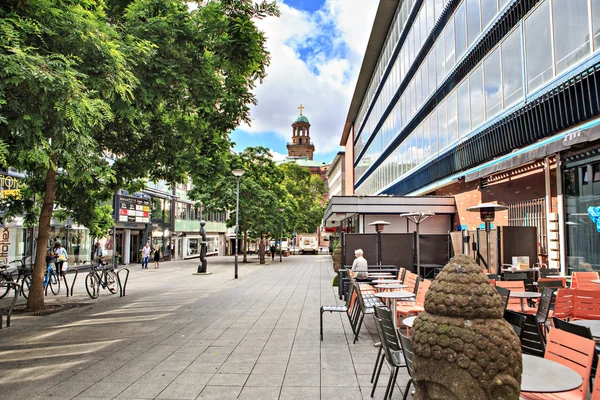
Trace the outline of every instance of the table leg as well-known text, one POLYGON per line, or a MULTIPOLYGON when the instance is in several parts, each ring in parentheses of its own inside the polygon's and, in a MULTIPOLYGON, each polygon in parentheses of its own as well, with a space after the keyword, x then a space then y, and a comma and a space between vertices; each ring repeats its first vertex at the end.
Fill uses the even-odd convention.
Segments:
POLYGON ((395 329, 398 329, 397 316, 397 314, 396 299, 394 298, 391 299, 391 306, 392 304, 391 310, 392 314, 392 318, 395 329))

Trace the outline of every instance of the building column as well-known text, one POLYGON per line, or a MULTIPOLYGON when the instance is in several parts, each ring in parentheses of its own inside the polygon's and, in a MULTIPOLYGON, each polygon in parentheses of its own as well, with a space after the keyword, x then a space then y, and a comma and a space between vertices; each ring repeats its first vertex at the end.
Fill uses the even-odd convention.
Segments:
POLYGON ((130 264, 130 259, 131 237, 131 230, 129 229, 124 229, 124 240, 123 253, 125 253, 121 255, 122 262, 126 265, 130 264))
POLYGON ((558 216, 559 238, 560 268, 561 274, 565 275, 567 272, 566 237, 566 223, 564 203, 563 182, 563 177, 562 158, 561 153, 556 153, 556 175, 557 197, 557 212, 558 216))

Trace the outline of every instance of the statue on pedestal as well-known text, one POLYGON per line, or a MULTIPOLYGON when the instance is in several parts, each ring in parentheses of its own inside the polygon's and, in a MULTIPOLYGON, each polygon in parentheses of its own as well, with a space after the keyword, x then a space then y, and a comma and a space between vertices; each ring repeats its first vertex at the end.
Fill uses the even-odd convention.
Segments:
POLYGON ((199 232, 201 237, 200 246, 200 263, 198 267, 197 273, 207 273, 207 262, 206 258, 207 248, 207 242, 206 233, 204 227, 206 223, 203 219, 200 223, 200 230, 199 232))

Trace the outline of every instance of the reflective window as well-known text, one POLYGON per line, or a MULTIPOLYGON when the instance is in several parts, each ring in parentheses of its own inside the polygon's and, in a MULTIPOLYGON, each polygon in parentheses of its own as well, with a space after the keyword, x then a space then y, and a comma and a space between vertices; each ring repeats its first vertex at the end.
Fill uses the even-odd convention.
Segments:
POLYGON ((438 39, 435 46, 436 62, 436 71, 438 85, 442 81, 445 74, 445 63, 444 44, 443 40, 438 39))
POLYGON ((589 39, 588 0, 553 0, 554 29, 556 68, 556 73, 559 74, 577 63, 589 54, 589 39))
POLYGON ((486 27, 492 20, 495 15, 496 15, 498 11, 497 4, 497 0, 481 0, 481 9, 482 29, 486 27))
POLYGON ((422 91, 422 98, 424 102, 427 97, 428 97, 429 93, 428 88, 429 88, 428 81, 427 69, 427 65, 424 65, 421 69, 420 75, 421 73, 422 91))
POLYGON ((455 90, 451 95, 448 96, 447 107, 447 128, 448 142, 451 143, 455 141, 458 137, 458 129, 457 106, 457 95, 455 90))
POLYGON ((448 145, 447 125, 446 114, 446 103, 444 100, 438 107, 438 126, 439 134, 438 132, 439 149, 442 150, 448 145))
POLYGON ((429 86, 429 93, 433 93, 437 85, 436 74, 435 55, 434 51, 431 51, 428 58, 428 72, 429 78, 428 76, 429 86))
POLYGON ((594 51, 600 50, 600 0, 592 0, 592 16, 593 20, 592 25, 593 23, 594 46, 594 51))
POLYGON ((550 10, 549 1, 546 1, 528 17, 525 22, 525 37, 527 77, 527 87, 529 92, 538 88, 553 77, 552 48, 550 26, 550 10))
POLYGON ((434 0, 435 2, 435 16, 436 20, 438 19, 442 12, 444 8, 444 5, 443 0, 434 0))
POLYGON ((420 41, 418 46, 419 50, 420 48, 428 36, 427 23, 426 7, 424 2, 419 15, 420 25, 420 41))
POLYGON ((430 115, 430 117, 428 118, 430 126, 430 132, 431 150, 432 154, 437 154, 438 150, 439 141, 438 140, 438 125, 437 112, 435 109, 430 115))
POLYGON ((445 63, 444 64, 445 70, 445 74, 451 70, 454 65, 455 61, 455 48, 454 25, 449 23, 444 30, 445 63))
POLYGON ((521 41, 521 30, 517 27, 502 44, 502 76, 504 103, 505 108, 515 103, 523 98, 523 81, 521 41))
POLYGON ((500 52, 498 48, 484 61, 483 65, 484 69, 485 95, 486 103, 486 119, 489 119, 498 114, 502 108, 501 72, 500 67, 500 52))
POLYGON ((499 9, 502 9, 505 5, 511 1, 512 0, 499 0, 499 9))
POLYGON ((483 71, 480 65, 476 70, 474 70, 470 76, 470 94, 471 116, 472 127, 475 128, 483 123, 485 115, 484 102, 483 71))
POLYGON ((410 136, 410 142, 411 164, 411 170, 418 162, 418 147, 417 138, 418 134, 415 130, 410 136))
POLYGON ((456 59, 460 59, 466 50, 467 44, 466 19, 465 1, 460 6, 457 10, 454 17, 455 37, 456 59))
POLYGON ((468 41, 468 47, 472 44, 481 32, 480 19, 480 0, 466 0, 467 14, 467 19, 468 41))
POLYGON ((429 1, 427 1, 426 3, 425 1, 427 16, 427 32, 431 31, 434 25, 435 20, 434 17, 434 6, 433 2, 429 1))
POLYGON ((469 90, 468 79, 465 79, 459 87, 457 91, 458 97, 458 123, 459 137, 463 137, 470 132, 470 118, 469 95, 469 90))

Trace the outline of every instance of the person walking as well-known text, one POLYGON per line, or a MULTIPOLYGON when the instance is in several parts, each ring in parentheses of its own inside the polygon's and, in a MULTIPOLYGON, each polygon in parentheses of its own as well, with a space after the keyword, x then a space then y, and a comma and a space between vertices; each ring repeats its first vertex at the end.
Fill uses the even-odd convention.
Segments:
POLYGON ((157 245, 155 245, 154 254, 154 267, 155 269, 159 268, 159 263, 161 255, 160 253, 159 246, 157 245))
POLYGON ((148 241, 145 246, 142 250, 142 269, 148 269, 148 266, 150 254, 152 250, 148 241))
POLYGON ((57 240, 54 245, 53 252, 54 252, 55 260, 56 273, 59 279, 63 279, 62 278, 68 267, 68 255, 66 249, 62 246, 61 242, 57 240), (63 267, 65 267, 64 269, 63 271, 63 267))
POLYGON ((275 243, 272 243, 270 247, 270 251, 272 258, 272 260, 274 260, 275 252, 276 252, 276 248, 275 243))

